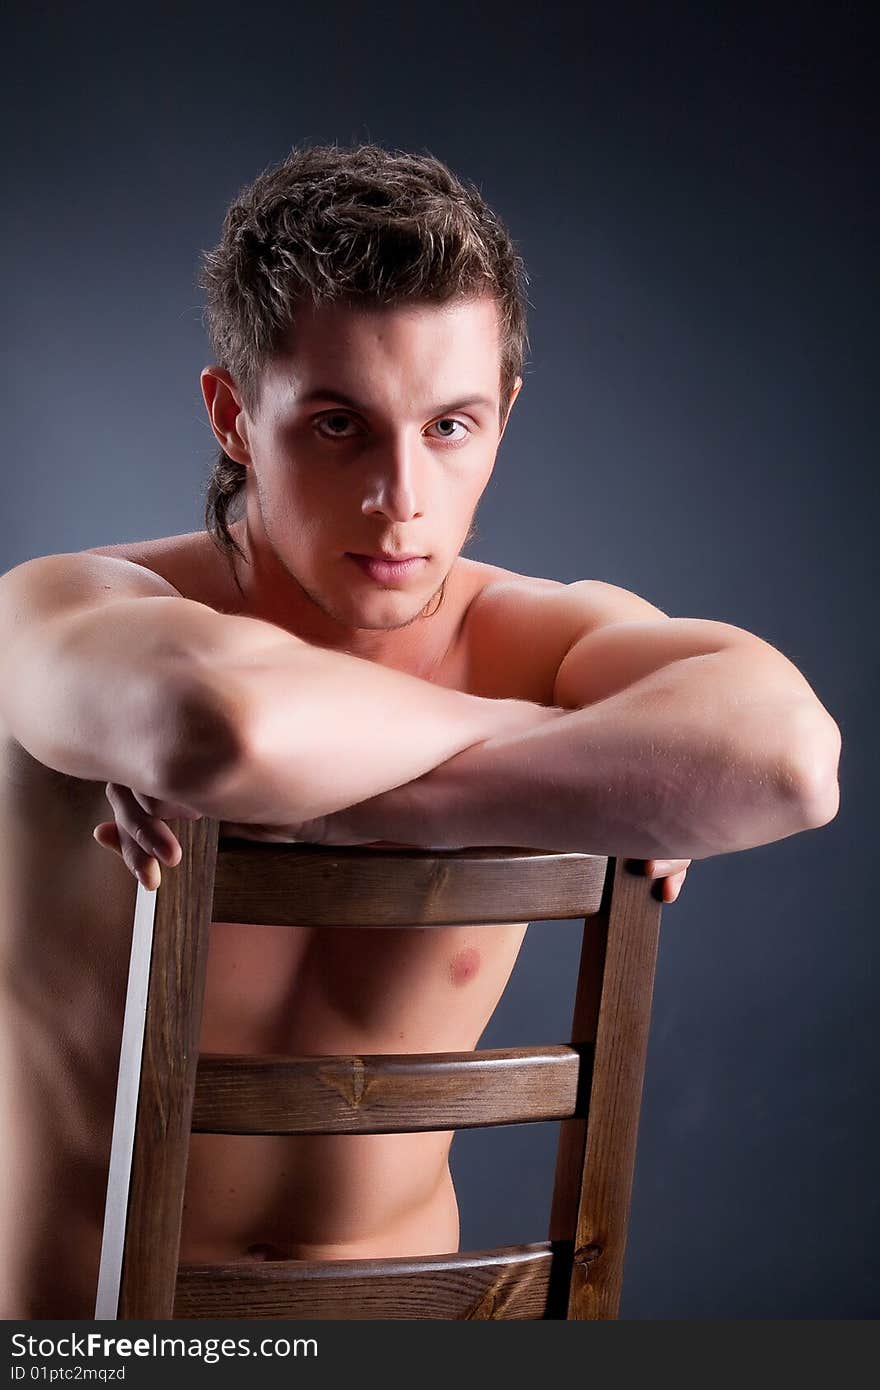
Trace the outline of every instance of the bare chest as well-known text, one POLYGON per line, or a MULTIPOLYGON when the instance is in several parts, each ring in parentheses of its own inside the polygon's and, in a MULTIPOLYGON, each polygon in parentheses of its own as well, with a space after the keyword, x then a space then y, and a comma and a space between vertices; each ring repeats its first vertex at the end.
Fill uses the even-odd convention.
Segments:
MULTIPOLYGON (((304 1054, 346 1050, 409 1051, 474 1047, 507 982, 528 924, 524 923, 444 928, 352 929, 275 928, 236 922, 214 922, 211 931, 201 1046, 204 1051, 278 1051, 304 1054)), ((517 698, 543 699, 522 648, 514 642, 475 661, 466 613, 480 589, 502 570, 475 561, 461 560, 448 615, 450 640, 444 660, 432 675, 433 683, 475 694, 506 693, 517 698)), ((156 569, 183 594, 224 611, 235 607, 235 598, 216 556, 196 535, 114 548, 116 553, 156 569)))
MULTIPOLYGON (((501 994, 515 962, 527 923, 444 928, 352 929, 275 928, 236 922, 213 922, 211 929, 201 1048, 206 1051, 277 1051, 311 1053, 345 1050, 431 1050, 473 1047, 501 994)), ((467 615, 474 598, 490 580, 504 573, 494 566, 460 558, 448 616, 450 638, 445 657, 431 678, 434 683, 478 695, 500 695, 543 701, 550 699, 522 644, 511 641, 490 652, 475 653, 467 615)), ((239 599, 223 562, 202 532, 104 548, 107 552, 156 570, 186 596, 224 611, 236 611, 239 599)), ((84 843, 93 827, 83 826, 84 843)))

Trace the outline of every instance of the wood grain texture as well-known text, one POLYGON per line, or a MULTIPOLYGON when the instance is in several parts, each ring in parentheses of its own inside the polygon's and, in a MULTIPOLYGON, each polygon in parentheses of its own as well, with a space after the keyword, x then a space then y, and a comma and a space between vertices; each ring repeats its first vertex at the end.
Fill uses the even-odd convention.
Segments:
POLYGON ((157 897, 137 1116, 134 1140, 118 1318, 171 1318, 178 1261, 183 1202, 205 980, 217 845, 217 822, 207 819, 193 822, 170 822, 184 854, 177 869, 164 868, 157 897))
POLYGON ((598 911, 607 867, 606 857, 505 848, 442 850, 364 850, 357 846, 336 848, 254 842, 223 837, 218 854, 213 920, 318 927, 377 927, 485 924, 578 917, 598 911))
POLYGON ((554 1252, 549 1241, 489 1251, 399 1259, 324 1261, 245 1261, 225 1265, 181 1264, 174 1306, 174 1318, 220 1318, 224 1317, 369 1320, 443 1319, 447 1320, 496 1319, 540 1320, 547 1315, 554 1252))
POLYGON ((158 895, 119 1317, 498 1318, 610 1319, 617 1318, 661 911, 648 879, 627 873, 624 861, 589 855, 499 848, 446 851, 340 848, 219 840, 216 820, 174 823, 184 854, 177 869, 164 868, 158 895), (570 1045, 449 1054, 285 1057, 197 1056, 211 920, 322 926, 440 926, 582 917, 585 923, 570 1045), (411 1260, 242 1262, 177 1267, 189 1130, 237 1133, 382 1133, 492 1125, 541 1119, 561 1120, 549 1239, 540 1244, 411 1260))
POLYGON ((407 1132, 485 1126, 564 1118, 575 1114, 579 1097, 588 1089, 580 1080, 582 1066, 588 1073, 592 1064, 592 1048, 586 1048, 583 1062, 578 1050, 562 1045, 453 1053, 291 1057, 202 1054, 199 1059, 193 1115, 193 1131, 242 1134, 310 1134, 407 1132))
POLYGON ((616 1320, 619 1307, 662 907, 651 893, 651 879, 630 875, 622 860, 612 860, 599 917, 585 926, 572 1031, 572 1042, 595 1041, 593 1072, 586 1116, 561 1123, 550 1230, 550 1239, 574 1239, 567 1319, 616 1320))

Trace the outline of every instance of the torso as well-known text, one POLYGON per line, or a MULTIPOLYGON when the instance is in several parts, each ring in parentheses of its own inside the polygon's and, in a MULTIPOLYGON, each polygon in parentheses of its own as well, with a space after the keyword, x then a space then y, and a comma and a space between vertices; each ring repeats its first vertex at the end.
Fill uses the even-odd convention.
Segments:
MULTIPOLYGON (((13 1248, 1 1226, 31 1212, 21 1259, 76 1263, 96 1278, 135 890, 128 868, 90 838, 93 826, 111 815, 102 784, 78 781, 45 768, 7 738, 0 777, 0 893, 4 919, 3 962, 16 999, 2 1017, 3 1101, 16 1136, 11 1197, 0 1213, 2 1249, 13 1248), (65 1230, 43 1212, 39 1192, 62 1184, 65 1230)), ((467 1050, 476 1046, 514 966, 528 923, 394 930, 282 928, 215 921, 211 933, 201 1043, 202 1051, 308 1054, 467 1050)), ((442 1253, 458 1247, 458 1214, 447 1161, 453 1131, 397 1135, 333 1136, 191 1136, 180 1257, 185 1261, 268 1257, 310 1258, 442 1253)), ((186 596, 224 611, 237 611, 238 596, 223 560, 203 532, 102 549, 154 569, 186 596)), ((552 704, 552 674, 526 669, 516 642, 506 671, 492 663, 492 689, 486 688, 487 663, 470 660, 465 622, 433 680, 478 695, 502 695, 552 704)), ((484 585, 506 571, 461 558, 455 595, 459 620, 484 585)), ((92 1316, 91 1310, 75 1313, 13 1313, 6 1316, 92 1316)))

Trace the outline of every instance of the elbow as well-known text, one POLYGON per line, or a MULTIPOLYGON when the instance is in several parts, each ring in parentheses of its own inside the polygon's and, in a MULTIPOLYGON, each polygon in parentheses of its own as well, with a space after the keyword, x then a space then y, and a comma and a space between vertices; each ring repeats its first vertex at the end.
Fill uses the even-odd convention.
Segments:
POLYGON ((830 823, 838 814, 840 807, 840 787, 836 771, 822 778, 821 781, 812 781, 808 785, 804 801, 807 828, 819 828, 830 823))
POLYGON ((837 723, 822 709, 820 718, 814 718, 810 726, 801 729, 792 757, 793 781, 798 788, 806 829, 819 828, 831 822, 837 816, 840 806, 840 792, 838 771, 842 745, 841 733, 837 723))
POLYGON ((810 804, 810 828, 819 828, 831 822, 837 816, 840 806, 840 794, 839 783, 835 779, 829 788, 818 798, 810 804))
POLYGON ((210 679, 188 676, 182 679, 176 677, 170 689, 167 681, 160 693, 161 708, 156 724, 159 734, 156 758, 157 777, 162 799, 189 805, 209 815, 218 788, 226 784, 241 760, 244 740, 240 704, 210 679))

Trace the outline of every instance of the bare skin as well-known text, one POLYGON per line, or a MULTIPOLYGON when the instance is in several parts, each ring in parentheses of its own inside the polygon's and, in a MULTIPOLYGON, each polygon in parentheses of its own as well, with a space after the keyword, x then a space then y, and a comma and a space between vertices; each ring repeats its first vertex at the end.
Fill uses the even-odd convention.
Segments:
MULTIPOLYGON (((108 816, 104 787, 51 772, 7 738, 0 779, 0 883, 11 929, 5 939, 3 1129, 12 1148, 11 1175, 16 1201, 4 1207, 4 1220, 16 1225, 3 1247, 17 1250, 20 1267, 6 1269, 5 1317, 91 1317, 94 1305, 135 884, 122 860, 95 845, 90 830, 108 816)), ((312 1054, 465 1050, 476 1046, 512 971, 528 924, 478 925, 430 930, 326 931, 217 922, 212 927, 201 1041, 204 1051, 312 1054)), ((404 1135, 283 1137, 192 1135, 187 1179, 180 1259, 340 1258, 449 1252, 458 1249, 459 1216, 448 1163, 452 1131, 404 1135)), ((223 562, 201 533, 105 550, 154 568, 188 596, 232 612, 234 589, 225 585, 223 562)), ((462 559, 451 627, 497 568, 462 559)), ((467 690, 467 648, 454 645, 433 679, 467 690)), ((532 668, 508 672, 510 691, 551 704, 552 670, 540 691, 532 668)))
MULTIPOLYGON (((266 619, 315 644, 337 648, 466 694, 552 705, 554 675, 574 631, 541 645, 512 635, 502 651, 486 650, 472 621, 483 587, 511 572, 460 557, 461 547, 498 449, 497 325, 480 304, 450 310, 318 318, 300 334, 299 356, 269 375, 264 412, 252 421, 220 369, 205 369, 203 387, 212 427, 229 455, 248 467, 247 523, 232 528, 250 552, 242 598, 223 559, 203 532, 104 548, 93 552, 133 561, 161 576, 181 596, 222 612, 266 619), (429 577, 415 594, 368 586, 344 552, 351 548, 408 550, 407 541, 431 550, 429 577), (349 444, 352 411, 331 410, 333 441, 317 436, 289 403, 329 377, 369 406, 349 444), (429 404, 462 399, 461 382, 493 403, 453 412, 469 422, 470 442, 460 450, 432 432, 429 404), (445 599, 426 625, 414 620, 446 574, 445 599)), ((108 822, 107 784, 53 772, 0 729, 0 913, 4 972, 0 1019, 0 1111, 6 1163, 0 1203, 0 1316, 91 1318, 94 1308, 135 890, 130 864, 92 839, 93 828, 108 822)), ((201 1049, 310 1054, 467 1050, 476 1046, 513 969, 528 924, 390 931, 283 929, 219 922, 212 925, 201 1049)), ((190 1149, 180 1259, 345 1258, 443 1253, 459 1247, 458 1213, 448 1163, 451 1132, 404 1135, 269 1137, 193 1135, 190 1149)), ((118 822, 103 838, 109 849, 122 849, 118 822)))
MULTIPOLYGON (((6 738, 0 783, 0 882, 5 909, 2 1080, 5 1142, 13 1147, 3 1220, 16 1228, 2 1232, 4 1250, 15 1250, 20 1268, 6 1267, 3 1312, 8 1318, 93 1315, 135 885, 122 861, 93 842, 91 828, 107 817, 105 787, 51 772, 6 738)), ((203 1050, 310 1053, 440 1050, 474 1046, 509 976, 527 924, 414 931, 317 933, 309 928, 277 929, 219 922, 212 927, 202 1038, 203 1050)), ((270 1137, 193 1135, 189 1162, 180 1259, 265 1257, 266 1252, 293 1257, 446 1251, 458 1247, 458 1215, 447 1162, 451 1133, 396 1136, 270 1137)), ((213 547, 199 534, 107 550, 155 568, 185 595, 231 610, 237 596, 213 547)), ((492 567, 465 564, 452 625, 492 567)), ((468 663, 454 647, 437 680, 460 681, 468 663)))
MULTIPOLYGON (((376 931, 257 927, 238 923, 213 923, 201 1041, 202 1051, 283 1052, 298 1054, 463 1050, 475 1047, 512 971, 528 923, 376 931)), ((370 1255, 445 1252, 458 1249, 458 1213, 448 1163, 452 1131, 399 1135, 271 1137, 192 1135, 180 1253, 183 1260, 243 1258, 252 1247, 288 1258, 352 1258, 370 1255)), ((161 572, 187 596, 234 609, 235 589, 226 589, 221 559, 196 534, 176 565, 161 572)), ((464 560, 446 598, 448 633, 457 632, 475 593, 498 572, 495 567, 464 560)), ((466 627, 461 642, 453 642, 431 680, 470 692, 466 627)), ((531 681, 529 698, 542 694, 550 705, 552 689, 535 690, 533 673, 510 673, 511 690, 531 681)), ((123 547, 112 552, 146 564, 143 548, 123 547)))

